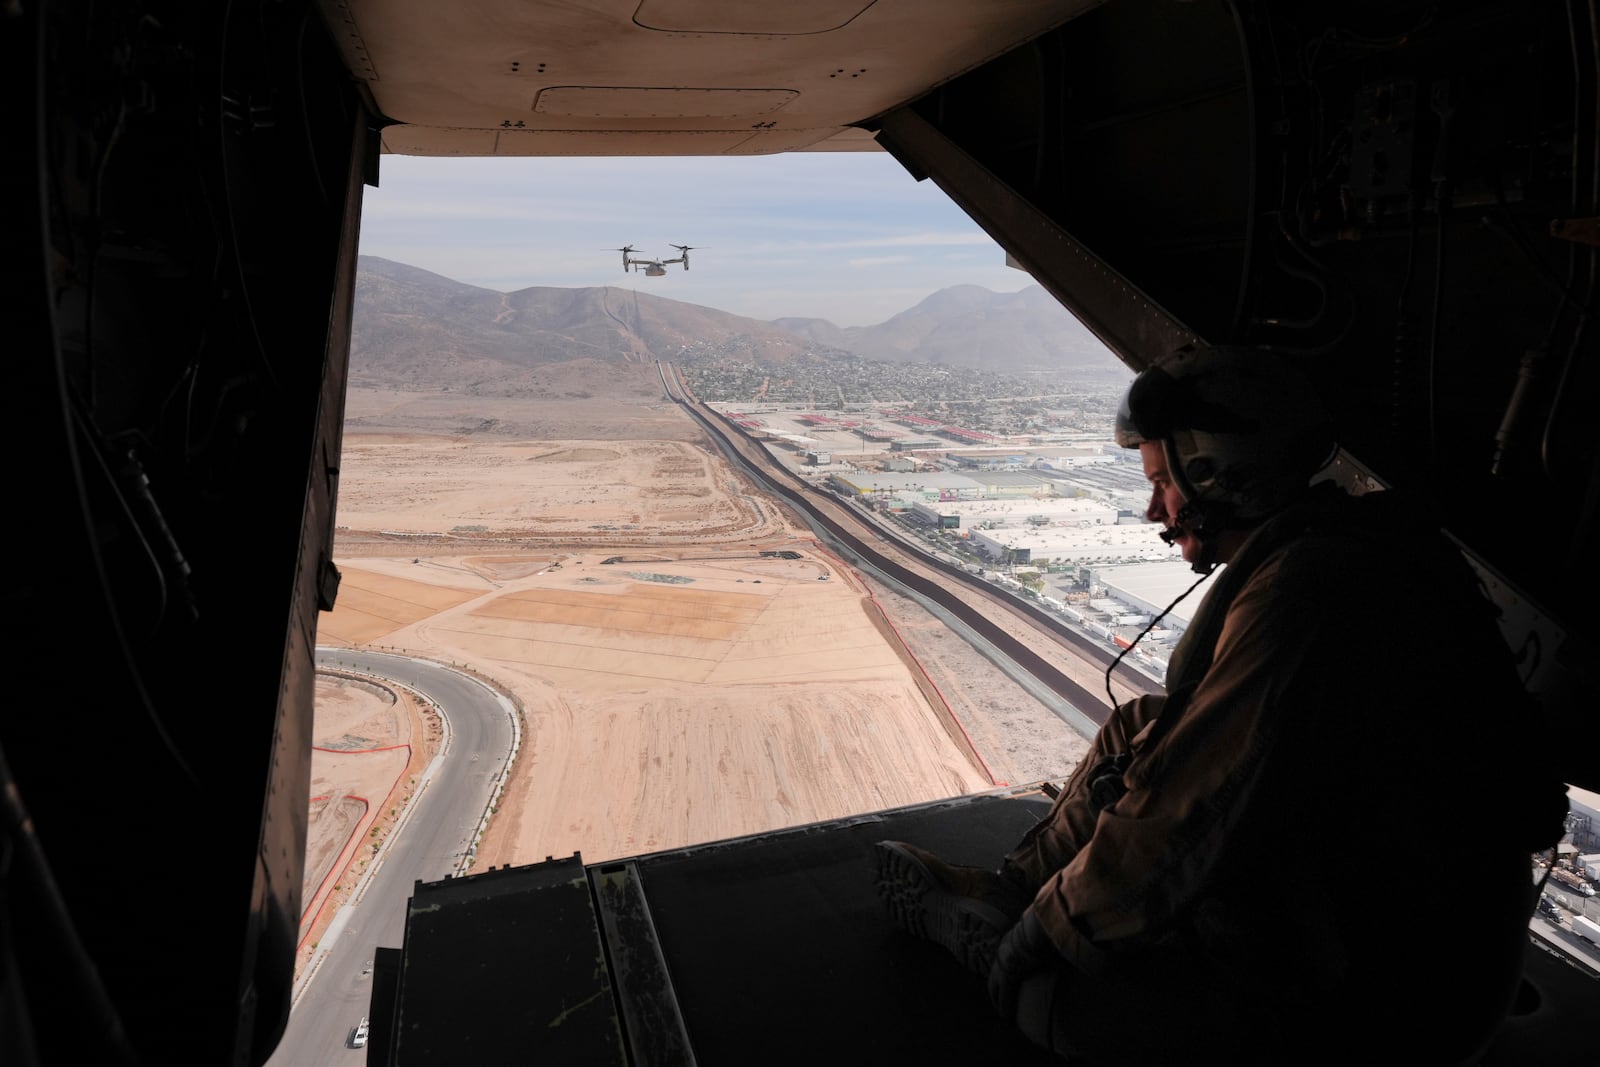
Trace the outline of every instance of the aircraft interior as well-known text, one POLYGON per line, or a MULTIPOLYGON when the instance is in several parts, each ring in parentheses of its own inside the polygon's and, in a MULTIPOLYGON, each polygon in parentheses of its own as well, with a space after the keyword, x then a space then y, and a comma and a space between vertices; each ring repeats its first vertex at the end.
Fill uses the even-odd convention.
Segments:
MULTIPOLYGON (((1591 598, 1600 456, 1591 422, 1600 367, 1600 15, 1593 0, 1343 2, 1270 0, 797 0, 777 5, 718 0, 245 0, 223 5, 14 0, 0 7, 7 350, 13 360, 14 535, 44 544, 13 586, 15 699, 0 724, 7 826, 0 852, 0 1063, 263 1064, 288 1018, 304 850, 318 615, 335 603, 334 518, 363 189, 382 182, 384 156, 690 156, 887 151, 915 181, 932 181, 1134 371, 1192 340, 1272 345, 1307 365, 1336 412, 1352 478, 1426 493, 1495 596, 1565 782, 1599 791, 1600 619, 1591 598), (169 830, 179 812, 212 842, 200 863, 169 830), (242 755, 227 778, 210 778, 197 757, 218 744, 242 755)), ((989 1021, 940 1030, 967 992, 929 987, 914 960, 875 958, 837 974, 819 960, 859 948, 872 901, 840 880, 861 841, 918 828, 953 855, 1026 826, 1045 798, 1026 789, 586 870, 579 858, 420 888, 440 925, 380 954, 369 1062, 499 1062, 508 1048, 563 1063, 814 1063, 821 1058, 1031 1055, 989 1021), (558 999, 601 1006, 562 1030, 499 1023, 495 995, 548 985, 558 999), (928 1021, 923 1047, 877 1045, 888 1014, 928 1021), (397 1059, 390 1036, 402 1018, 428 1038, 397 1059), (527 940, 514 960, 483 961, 509 929, 527 940), (608 969, 591 967, 596 937, 607 944, 608 969)), ((1594 978, 1531 950, 1523 998, 1479 1067, 1556 1062, 1593 1043, 1594 978)), ((1438 619, 1397 623, 1393 670, 1438 619)))

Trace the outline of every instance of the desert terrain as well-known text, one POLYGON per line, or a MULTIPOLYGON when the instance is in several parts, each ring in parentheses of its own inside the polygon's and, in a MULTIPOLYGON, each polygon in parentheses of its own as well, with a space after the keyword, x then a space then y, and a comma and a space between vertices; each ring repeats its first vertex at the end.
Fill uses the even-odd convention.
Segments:
MULTIPOLYGON (((792 515, 737 474, 673 405, 637 402, 591 403, 580 424, 552 417, 544 424, 569 435, 543 438, 416 426, 404 412, 453 400, 352 392, 340 474, 335 559, 343 577, 334 611, 320 617, 318 645, 383 649, 460 665, 505 692, 520 710, 524 740, 506 791, 478 849, 478 869, 577 853, 594 862, 1016 784, 1065 777, 1088 743, 913 602, 869 580, 829 553, 792 515)), ((397 686, 329 674, 319 678, 302 960, 406 797, 408 780, 431 758, 440 731, 429 708, 397 686)))

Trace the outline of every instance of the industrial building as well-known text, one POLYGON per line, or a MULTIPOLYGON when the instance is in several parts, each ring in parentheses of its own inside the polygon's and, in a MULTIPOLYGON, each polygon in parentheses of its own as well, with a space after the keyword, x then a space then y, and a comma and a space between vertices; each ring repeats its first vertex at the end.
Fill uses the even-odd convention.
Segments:
POLYGON ((837 490, 852 496, 875 496, 881 494, 908 499, 941 499, 947 495, 953 500, 959 495, 975 495, 981 490, 978 482, 966 476, 937 471, 897 473, 855 470, 828 474, 828 483, 837 490))
POLYGON ((915 508, 917 514, 931 525, 962 529, 973 529, 987 524, 996 527, 1025 527, 1058 526, 1081 527, 1116 524, 1126 513, 1097 500, 1071 497, 1042 498, 966 499, 944 501, 915 508))
POLYGON ((1061 563, 1161 561, 1180 558, 1179 549, 1160 542, 1153 525, 1143 522, 1075 527, 1047 526, 1014 526, 970 530, 967 535, 975 551, 993 560, 1030 561, 1038 564, 1061 563))
POLYGON ((996 471, 972 471, 967 475, 982 486, 981 497, 987 499, 1019 499, 1036 500, 1057 496, 1057 485, 1046 478, 1023 471, 996 471))
POLYGON ((1000 470, 1021 470, 1033 465, 1036 459, 1032 454, 1002 450, 976 450, 968 452, 951 452, 947 454, 948 460, 957 466, 966 469, 989 471, 1000 470))
POLYGON ((1568 794, 1569 811, 1568 822, 1570 836, 1575 852, 1589 852, 1600 850, 1600 793, 1569 785, 1568 794))
POLYGON ((1054 487, 1047 481, 1025 473, 997 472, 967 475, 945 471, 897 472, 850 471, 829 475, 830 485, 850 495, 890 494, 910 500, 947 501, 987 499, 1048 497, 1054 494, 1054 487))
MULTIPOLYGON (((1087 568, 1087 577, 1092 589, 1103 590, 1103 595, 1140 612, 1157 615, 1195 583, 1199 577, 1175 550, 1170 561, 1104 565, 1087 568)), ((1186 628, 1215 576, 1224 569, 1220 567, 1180 603, 1172 608, 1165 621, 1176 628, 1186 628)))
POLYGON ((1087 446, 1089 447, 1048 450, 1037 450, 1032 453, 1035 458, 1033 466, 1043 469, 1056 470, 1067 470, 1097 464, 1106 464, 1122 462, 1122 457, 1107 450, 1107 446, 1087 446))

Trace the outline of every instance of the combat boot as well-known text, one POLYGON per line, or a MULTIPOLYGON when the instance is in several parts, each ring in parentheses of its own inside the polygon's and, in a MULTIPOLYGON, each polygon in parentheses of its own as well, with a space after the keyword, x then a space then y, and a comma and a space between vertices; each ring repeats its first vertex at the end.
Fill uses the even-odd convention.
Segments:
POLYGON ((1027 889, 996 872, 982 868, 949 864, 927 851, 904 842, 884 841, 876 843, 877 887, 891 921, 908 932, 946 948, 965 968, 986 976, 1001 939, 1033 899, 1027 889))

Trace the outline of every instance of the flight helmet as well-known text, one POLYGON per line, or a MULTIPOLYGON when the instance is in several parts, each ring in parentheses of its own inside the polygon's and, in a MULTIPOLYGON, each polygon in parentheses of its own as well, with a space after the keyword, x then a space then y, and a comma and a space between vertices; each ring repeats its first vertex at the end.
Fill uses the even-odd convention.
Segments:
POLYGON ((1125 394, 1115 422, 1116 444, 1132 449, 1147 441, 1163 444, 1170 471, 1187 504, 1215 527, 1251 527, 1286 506, 1304 491, 1313 475, 1331 460, 1337 447, 1333 428, 1313 387, 1286 355, 1264 349, 1196 344, 1188 346, 1139 373, 1125 394))

